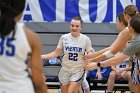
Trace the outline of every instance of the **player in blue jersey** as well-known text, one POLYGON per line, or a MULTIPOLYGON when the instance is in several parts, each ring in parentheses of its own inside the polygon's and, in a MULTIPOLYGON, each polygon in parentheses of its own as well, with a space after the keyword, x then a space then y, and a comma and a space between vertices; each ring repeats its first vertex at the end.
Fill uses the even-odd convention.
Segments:
POLYGON ((47 88, 42 76, 42 68, 40 55, 41 53, 41 46, 40 41, 38 35, 26 28, 23 23, 20 23, 18 22, 20 19, 25 6, 25 0, 0 0, 0 93, 47 93, 47 88), (31 71, 32 73, 32 77, 30 77, 30 75, 28 71, 28 65, 26 64, 30 64, 31 71))
POLYGON ((84 63, 83 59, 82 59, 85 52, 85 51, 89 52, 93 51, 91 44, 91 40, 85 35, 79 32, 82 30, 82 22, 80 17, 73 17, 70 23, 70 28, 71 32, 67 34, 65 34, 61 36, 58 44, 56 50, 48 54, 45 54, 40 57, 43 59, 49 59, 54 57, 58 57, 63 51, 64 55, 62 59, 62 66, 59 73, 59 80, 61 84, 62 93, 73 93, 78 92, 79 88, 81 84, 81 82, 83 78, 85 71, 83 67, 84 67, 84 63))

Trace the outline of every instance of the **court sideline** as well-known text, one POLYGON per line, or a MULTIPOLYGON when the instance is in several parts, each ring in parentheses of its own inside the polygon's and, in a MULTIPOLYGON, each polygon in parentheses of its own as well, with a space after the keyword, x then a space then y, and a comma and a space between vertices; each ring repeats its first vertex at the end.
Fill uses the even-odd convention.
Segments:
MULTIPOLYGON (((58 89, 49 89, 49 93, 58 93, 58 89)), ((101 91, 97 92, 92 92, 91 90, 91 93, 105 93, 101 91)), ((128 92, 124 92, 126 93, 130 93, 130 91, 126 91, 128 92)), ((118 93, 122 93, 119 91, 115 92, 118 93)))

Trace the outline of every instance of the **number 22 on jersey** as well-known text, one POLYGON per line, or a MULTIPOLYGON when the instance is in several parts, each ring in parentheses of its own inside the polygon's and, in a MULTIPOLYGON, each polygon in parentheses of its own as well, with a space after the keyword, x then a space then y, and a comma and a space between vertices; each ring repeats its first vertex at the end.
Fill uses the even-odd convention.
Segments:
POLYGON ((69 60, 76 61, 78 60, 78 54, 76 53, 69 53, 69 60))

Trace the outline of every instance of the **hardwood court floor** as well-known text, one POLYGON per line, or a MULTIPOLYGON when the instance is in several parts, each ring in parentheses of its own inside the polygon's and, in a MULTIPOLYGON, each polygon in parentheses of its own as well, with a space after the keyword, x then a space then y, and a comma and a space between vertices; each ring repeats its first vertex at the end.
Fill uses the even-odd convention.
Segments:
POLYGON ((58 93, 58 89, 49 89, 49 93, 58 93))
MULTIPOLYGON (((49 93, 58 93, 58 89, 49 89, 49 93)), ((118 93, 122 93, 119 91, 115 92, 118 93)), ((131 93, 128 91, 126 92, 124 93, 131 93)))

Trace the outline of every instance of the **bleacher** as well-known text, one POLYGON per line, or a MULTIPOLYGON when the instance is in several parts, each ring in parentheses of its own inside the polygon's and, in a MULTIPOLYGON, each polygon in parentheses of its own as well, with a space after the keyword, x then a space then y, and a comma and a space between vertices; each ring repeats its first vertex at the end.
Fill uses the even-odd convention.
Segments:
MULTIPOLYGON (((56 47, 58 43, 59 39, 62 34, 68 33, 70 32, 69 27, 69 23, 49 23, 41 22, 43 23, 36 22, 32 22, 30 23, 26 23, 27 26, 31 29, 36 32, 40 35, 43 47, 43 51, 41 52, 46 53, 48 53, 54 50, 56 47)), ((116 29, 115 24, 111 23, 113 24, 108 23, 107 25, 107 23, 101 24, 94 23, 92 24, 84 23, 83 26, 83 30, 81 32, 87 35, 91 40, 93 48, 97 51, 106 47, 107 47, 116 39, 118 32, 116 29)))
MULTIPOLYGON (((93 90, 101 90, 105 92, 103 93, 106 93, 107 85, 107 80, 109 79, 105 78, 100 80, 95 78, 87 77, 88 82, 90 86, 90 89, 93 90)), ((114 93, 116 93, 116 91, 121 91, 121 93, 123 93, 127 91, 129 91, 128 82, 128 81, 120 79, 121 80, 115 80, 114 93)))
POLYGON ((46 77, 46 84, 49 86, 47 87, 60 88, 60 82, 59 84, 58 74, 61 67, 61 60, 59 56, 58 58, 53 59, 55 58, 48 60, 44 60, 43 65, 43 70, 46 77))

